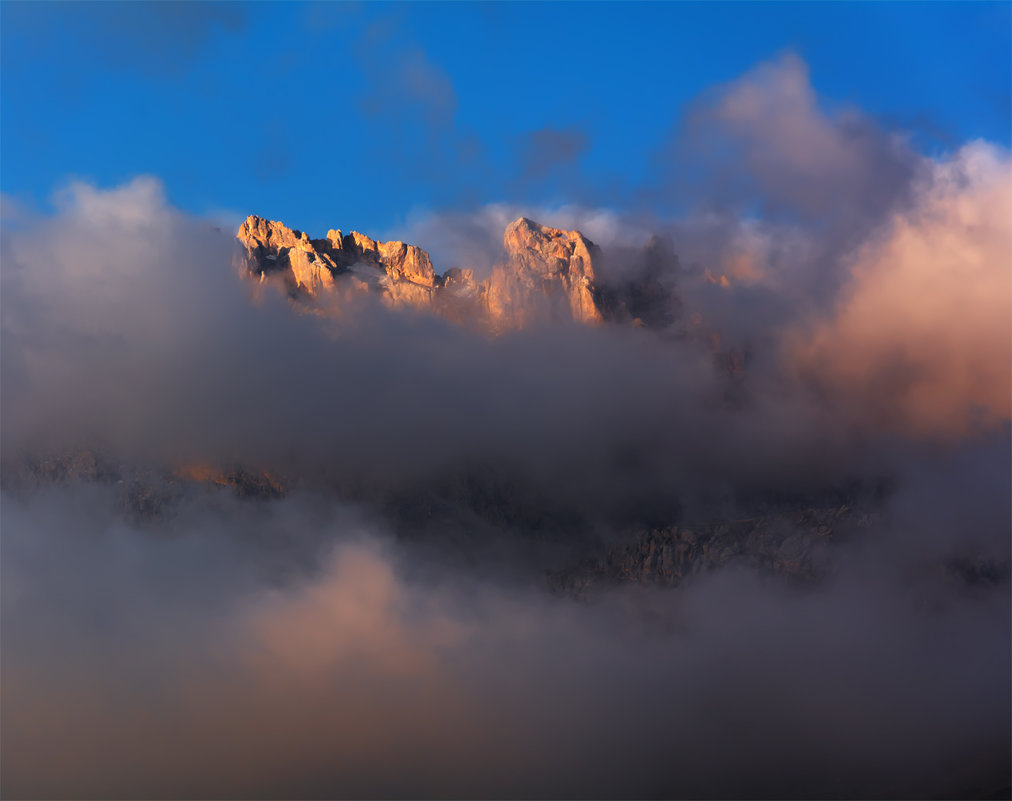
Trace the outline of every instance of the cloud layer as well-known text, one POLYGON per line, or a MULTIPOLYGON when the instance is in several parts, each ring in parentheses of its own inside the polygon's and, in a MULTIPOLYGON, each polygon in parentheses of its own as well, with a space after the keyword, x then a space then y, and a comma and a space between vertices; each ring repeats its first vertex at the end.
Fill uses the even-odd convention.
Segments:
MULTIPOLYGON (((407 239, 432 249, 437 267, 492 269, 506 222, 520 214, 586 233, 603 248, 599 285, 625 317, 597 328, 551 323, 493 338, 430 316, 391 310, 367 296, 345 303, 335 318, 294 313, 287 297, 235 275, 233 234, 171 207, 157 178, 143 176, 112 190, 75 182, 62 190, 53 217, 25 214, 3 230, 0 363, 3 452, 3 794, 21 797, 921 797, 1002 791, 1009 772, 1009 609, 1010 171, 1008 154, 981 142, 930 160, 853 110, 824 111, 801 61, 786 56, 717 91, 693 112, 680 148, 707 143, 699 159, 707 192, 678 221, 578 204, 535 210, 502 206, 409 218, 407 239), (752 515, 756 507, 829 494, 854 502, 875 495, 877 523, 832 545, 822 583, 798 589, 736 569, 700 578, 674 593, 616 588, 582 604, 547 593, 541 570, 652 526, 752 515), (131 522, 117 508, 119 488, 96 482, 29 488, 25 464, 80 449, 91 449, 172 497, 170 514, 131 522), (286 499, 256 503, 166 477, 174 467, 271 469, 293 490, 286 499)), ((454 108, 435 71, 414 87, 438 122, 454 108)), ((532 143, 532 170, 544 155, 582 153, 579 137, 532 143)))
POLYGON ((678 593, 605 596, 589 607, 440 567, 406 545, 396 546, 369 520, 336 506, 319 516, 297 501, 284 501, 259 514, 226 505, 216 515, 197 505, 157 532, 125 526, 112 513, 108 497, 67 492, 4 502, 4 794, 20 797, 432 797, 914 797, 990 789, 1008 767, 1008 609, 1004 593, 961 594, 928 576, 904 581, 891 562, 851 561, 820 591, 799 593, 741 574, 719 574, 678 593), (308 567, 289 557, 300 549, 315 554, 308 567), (317 543, 296 545, 298 532, 316 532, 317 543))

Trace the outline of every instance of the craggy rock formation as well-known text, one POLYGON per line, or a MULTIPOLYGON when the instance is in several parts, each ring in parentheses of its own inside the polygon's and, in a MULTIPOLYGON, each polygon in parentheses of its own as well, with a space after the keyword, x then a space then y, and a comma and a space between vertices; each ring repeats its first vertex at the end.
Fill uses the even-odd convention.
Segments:
POLYGON ((504 232, 503 257, 485 280, 477 280, 473 270, 455 267, 437 274, 427 251, 398 241, 380 242, 354 231, 348 234, 331 229, 323 239, 312 239, 305 233, 251 214, 240 227, 236 236, 242 247, 237 263, 241 272, 257 281, 279 280, 303 309, 325 315, 340 312, 341 304, 356 294, 375 293, 392 307, 421 309, 456 322, 499 333, 553 320, 595 325, 607 322, 667 331, 709 349, 721 371, 738 378, 744 376, 749 349, 723 343, 719 333, 708 326, 698 313, 684 316, 676 285, 678 264, 671 242, 654 237, 643 249, 626 248, 606 255, 581 233, 548 227, 523 217, 511 223, 504 232), (602 277, 595 263, 608 272, 606 258, 623 263, 611 280, 602 277))
POLYGON ((173 473, 173 477, 189 483, 200 483, 232 489, 238 497, 267 499, 285 497, 287 493, 286 485, 266 471, 251 471, 238 467, 225 471, 202 464, 191 464, 176 469, 173 473))
POLYGON ((522 217, 507 228, 504 238, 505 259, 485 281, 476 282, 473 270, 454 268, 441 275, 436 273, 426 250, 397 241, 379 242, 355 231, 345 235, 332 229, 324 239, 314 239, 279 222, 249 216, 236 234, 244 249, 239 265, 247 274, 262 281, 278 275, 294 298, 339 299, 346 293, 376 291, 391 305, 427 309, 455 320, 473 319, 496 330, 521 327, 543 317, 570 319, 594 325, 603 319, 595 299, 593 260, 598 249, 579 232, 548 228, 522 217))
POLYGON ((509 225, 503 235, 508 262, 494 269, 487 290, 488 308, 492 317, 510 327, 523 325, 533 310, 533 300, 547 299, 550 311, 556 314, 567 309, 573 320, 595 325, 603 320, 595 299, 593 257, 599 250, 578 231, 567 231, 543 226, 526 218, 520 218, 509 225))
POLYGON ((111 457, 95 450, 80 449, 34 457, 10 457, 4 460, 1 472, 3 490, 20 494, 55 486, 67 487, 91 484, 114 488, 116 508, 132 523, 139 524, 165 520, 175 515, 184 493, 189 487, 212 491, 227 490, 239 498, 267 500, 285 497, 289 492, 288 479, 280 479, 276 473, 233 466, 227 469, 220 469, 200 464, 187 465, 173 469, 159 464, 130 462, 111 457))
MULTIPOLYGON (((495 470, 467 470, 436 486, 386 488, 366 484, 323 487, 301 477, 235 465, 226 468, 197 463, 180 466, 136 465, 83 449, 31 460, 7 460, 3 474, 4 489, 19 494, 54 486, 104 485, 113 489, 116 508, 135 526, 168 520, 177 514, 184 499, 198 493, 228 493, 246 502, 271 502, 307 486, 379 510, 392 521, 405 523, 413 538, 428 533, 437 538, 457 530, 453 521, 466 520, 486 537, 496 532, 510 531, 510 545, 531 558, 526 568, 539 572, 549 591, 587 601, 612 587, 678 588, 698 576, 729 568, 769 575, 794 583, 817 584, 834 572, 836 544, 858 537, 874 536, 883 518, 882 498, 844 495, 789 501, 775 499, 749 507, 751 516, 685 520, 672 513, 669 524, 629 529, 617 543, 605 544, 590 533, 578 511, 556 505, 552 499, 495 470), (538 551, 538 545, 549 545, 554 551, 538 551), (528 538, 516 539, 517 531, 527 532, 528 538)), ((930 580, 954 584, 968 590, 1008 584, 1012 576, 1010 561, 957 552, 923 566, 930 580)), ((469 539, 453 534, 446 542, 467 550, 469 539)))
POLYGON ((244 222, 236 235, 246 250, 240 264, 249 274, 263 280, 273 274, 281 275, 293 295, 314 297, 336 290, 338 278, 343 278, 341 288, 350 291, 381 290, 391 303, 421 306, 430 304, 437 280, 428 254, 422 249, 399 242, 378 242, 357 232, 345 235, 339 230, 329 230, 325 239, 310 239, 306 233, 291 229, 281 223, 250 215, 244 222))
MULTIPOLYGON (((837 543, 853 538, 875 535, 876 527, 884 521, 880 502, 853 499, 842 503, 776 503, 757 510, 754 517, 743 519, 713 519, 688 525, 674 525, 633 532, 618 545, 603 548, 562 569, 544 572, 544 578, 551 591, 586 600, 602 589, 626 585, 661 588, 682 586, 697 576, 727 568, 740 568, 799 584, 819 583, 834 572, 833 550, 837 543)), ((956 554, 924 566, 927 579, 954 584, 969 589, 1008 584, 1012 578, 1012 564, 1009 560, 956 554)))
POLYGON ((821 553, 836 537, 866 528, 876 519, 876 514, 845 503, 840 505, 815 506, 791 505, 766 510, 749 519, 710 521, 691 526, 671 526, 642 532, 626 542, 564 569, 546 575, 552 589, 580 597, 595 587, 623 584, 678 586, 695 575, 734 565, 779 575, 797 581, 810 581, 819 578, 821 553))

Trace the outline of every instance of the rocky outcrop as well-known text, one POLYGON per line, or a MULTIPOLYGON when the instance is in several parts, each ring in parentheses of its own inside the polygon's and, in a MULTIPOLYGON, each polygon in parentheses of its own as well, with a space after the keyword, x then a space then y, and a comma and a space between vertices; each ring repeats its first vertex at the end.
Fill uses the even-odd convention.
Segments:
POLYGON ((378 242, 358 232, 329 231, 325 239, 312 239, 305 233, 251 214, 241 225, 237 237, 243 248, 239 265, 246 274, 261 281, 276 277, 283 281, 294 298, 319 299, 355 291, 378 292, 388 304, 426 309, 458 321, 473 320, 497 330, 522 327, 540 318, 569 319, 592 325, 603 320, 594 296, 594 259, 598 249, 579 232, 548 228, 525 218, 512 222, 504 234, 504 259, 484 281, 476 281, 473 270, 453 268, 437 275, 427 251, 398 241, 378 242))
POLYGON ((567 312, 576 321, 589 324, 601 323, 602 316, 594 297, 594 282, 593 253, 598 249, 578 231, 566 231, 541 225, 526 218, 521 218, 508 225, 504 235, 504 245, 507 256, 507 263, 494 269, 488 285, 487 302, 490 314, 497 320, 522 325, 531 313, 537 300, 546 299, 551 313, 567 312))
POLYGON ((748 347, 723 341, 720 335, 697 314, 683 316, 675 279, 679 268, 671 242, 654 238, 644 247, 605 254, 579 231, 552 228, 522 217, 509 224, 504 232, 502 257, 485 279, 479 280, 472 269, 453 267, 439 275, 425 249, 398 241, 380 242, 356 231, 330 230, 321 240, 277 222, 250 215, 236 233, 241 246, 240 270, 255 281, 281 281, 291 297, 307 309, 325 315, 336 313, 355 295, 374 294, 393 307, 418 309, 466 325, 497 333, 560 320, 592 325, 608 322, 670 331, 711 351, 718 368, 732 377, 743 378, 749 359, 748 347))
POLYGON ((3 489, 18 494, 54 487, 70 487, 90 484, 111 489, 115 508, 133 522, 141 524, 166 520, 177 514, 187 486, 229 490, 238 497, 267 500, 285 497, 289 490, 290 478, 282 478, 274 471, 246 468, 236 465, 226 468, 216 468, 206 464, 196 463, 171 468, 163 464, 136 462, 117 458, 92 449, 71 449, 34 457, 21 456, 5 458, 0 471, 3 489))
POLYGON ((325 239, 310 239, 306 233, 291 229, 281 223, 250 215, 240 227, 237 237, 245 249, 240 265, 248 274, 263 280, 272 275, 280 275, 293 294, 314 297, 334 289, 341 276, 347 277, 342 288, 363 291, 373 288, 379 289, 390 302, 414 305, 429 305, 437 279, 428 254, 420 248, 400 242, 379 242, 354 231, 344 236, 340 230, 329 230, 325 239))
POLYGON ((237 496, 266 499, 283 497, 287 494, 286 485, 266 471, 252 471, 237 467, 227 471, 215 468, 205 464, 196 463, 182 466, 173 471, 173 477, 189 483, 200 483, 232 489, 237 496))
POLYGON ((581 596, 594 588, 624 584, 655 586, 677 586, 697 575, 734 565, 803 582, 819 579, 826 546, 839 536, 868 528, 878 519, 877 513, 846 504, 823 506, 789 505, 765 510, 748 519, 706 521, 690 526, 672 526, 640 532, 621 544, 571 566, 547 575, 549 586, 564 593, 581 596))

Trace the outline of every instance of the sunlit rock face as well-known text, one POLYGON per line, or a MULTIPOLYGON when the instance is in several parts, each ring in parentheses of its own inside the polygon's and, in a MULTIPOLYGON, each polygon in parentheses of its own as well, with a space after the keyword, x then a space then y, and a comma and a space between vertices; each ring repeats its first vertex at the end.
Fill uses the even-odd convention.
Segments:
POLYGON ((242 266, 252 276, 265 278, 277 273, 284 279, 293 293, 313 297, 336 288, 335 281, 341 281, 343 289, 357 290, 378 289, 392 305, 430 306, 437 279, 428 254, 420 248, 399 242, 378 242, 358 232, 342 235, 341 230, 330 230, 325 239, 310 239, 306 233, 290 229, 282 223, 250 215, 241 226, 236 236, 245 248, 242 266))
POLYGON ((503 235, 508 264, 494 271, 489 286, 489 304, 491 312, 508 317, 523 314, 530 304, 529 297, 543 295, 555 305, 567 307, 573 319, 579 322, 593 324, 599 323, 603 320, 594 297, 594 280, 593 255, 598 249, 578 231, 567 231, 543 226, 526 218, 520 218, 509 225, 503 235))
POLYGON ((420 248, 397 241, 379 242, 355 231, 345 235, 339 230, 330 230, 325 239, 310 239, 306 233, 251 215, 242 224, 236 236, 244 249, 239 266, 249 276, 261 281, 278 276, 295 298, 340 300, 347 292, 376 291, 389 305, 411 307, 431 311, 459 322, 473 322, 494 330, 519 328, 541 319, 569 319, 588 324, 598 324, 603 318, 595 300, 593 259, 598 249, 578 231, 562 231, 522 218, 509 225, 504 236, 504 258, 487 279, 477 282, 472 269, 452 268, 442 275, 436 273, 428 253, 420 248))
MULTIPOLYGON (((437 273, 426 250, 399 241, 379 242, 357 232, 329 231, 324 239, 312 239, 305 233, 251 214, 238 229, 240 271, 254 281, 280 280, 300 310, 324 316, 339 316, 356 295, 375 294, 391 307, 432 313, 465 326, 497 335, 550 322, 573 322, 583 325, 609 323, 669 331, 708 350, 722 371, 742 379, 746 369, 747 348, 723 338, 720 331, 697 312, 684 317, 676 281, 677 261, 671 248, 655 238, 636 253, 605 253, 579 231, 552 228, 522 217, 505 227, 502 254, 486 279, 477 280, 474 270, 461 266, 437 273), (610 279, 608 258, 631 262, 610 279)), ((725 291, 731 286, 727 281, 716 284, 725 291)))

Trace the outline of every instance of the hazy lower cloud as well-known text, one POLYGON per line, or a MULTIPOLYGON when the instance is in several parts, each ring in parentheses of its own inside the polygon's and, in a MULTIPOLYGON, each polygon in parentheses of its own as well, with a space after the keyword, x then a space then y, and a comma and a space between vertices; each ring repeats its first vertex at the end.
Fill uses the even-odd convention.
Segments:
POLYGON ((14 797, 600 797, 919 797, 960 792, 986 776, 999 782, 1008 756, 1008 608, 1002 594, 962 595, 926 574, 916 581, 881 547, 849 563, 821 590, 800 592, 732 572, 703 579, 680 593, 604 595, 589 607, 498 580, 487 569, 453 572, 407 544, 396 545, 374 521, 336 505, 321 511, 296 498, 253 511, 230 499, 211 510, 197 503, 155 530, 124 525, 105 491, 80 487, 24 498, 4 497, 4 794, 14 797))

